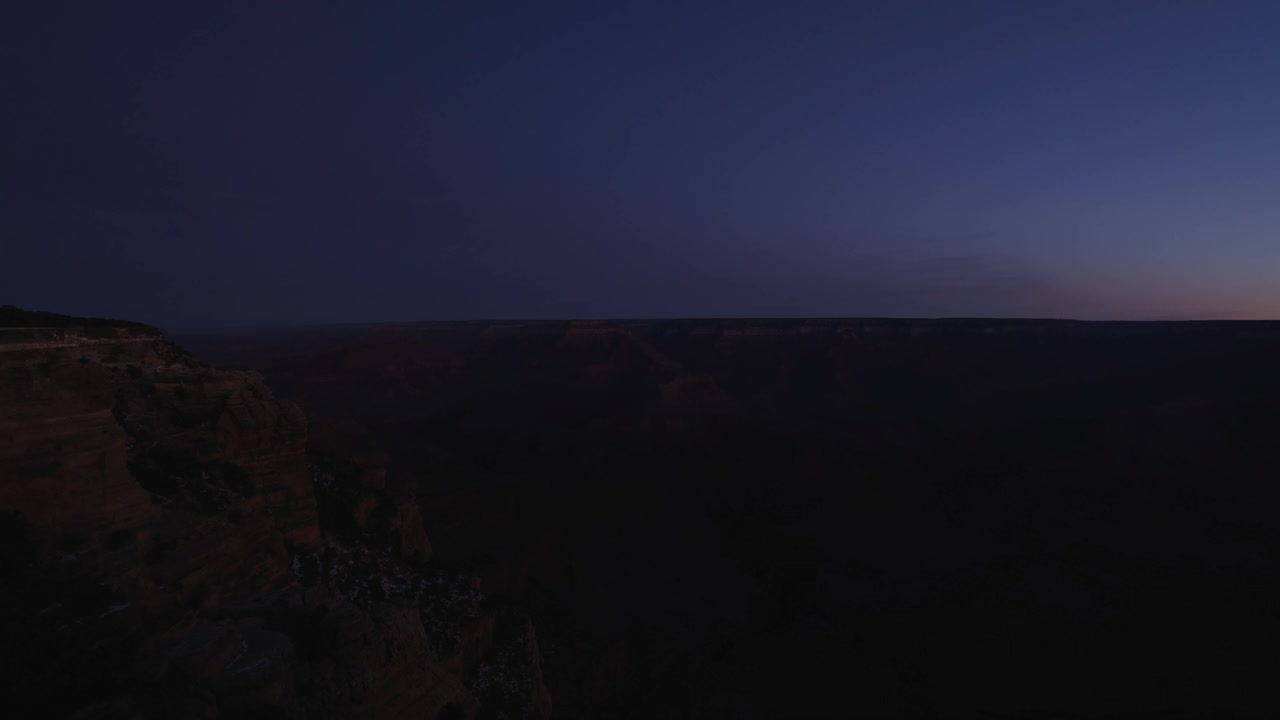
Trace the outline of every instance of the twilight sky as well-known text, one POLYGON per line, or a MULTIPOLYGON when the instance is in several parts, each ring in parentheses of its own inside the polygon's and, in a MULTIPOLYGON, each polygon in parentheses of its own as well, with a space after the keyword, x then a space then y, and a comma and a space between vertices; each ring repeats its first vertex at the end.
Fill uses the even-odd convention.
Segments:
POLYGON ((813 2, 379 2, 30 2, 0 14, 0 302, 70 313, 125 317, 177 328, 254 323, 491 318, 780 316, 997 316, 1105 319, 1280 317, 1280 3, 1219 1, 813 2))

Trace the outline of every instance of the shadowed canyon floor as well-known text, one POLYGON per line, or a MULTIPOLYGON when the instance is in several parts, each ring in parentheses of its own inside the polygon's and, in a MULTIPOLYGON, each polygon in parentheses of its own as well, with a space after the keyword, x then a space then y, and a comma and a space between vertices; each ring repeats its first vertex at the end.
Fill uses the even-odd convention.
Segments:
POLYGON ((1 338, 0 509, 5 511, 5 611, 11 693, 81 717, 245 716, 326 717, 1132 717, 1273 716, 1280 592, 1275 589, 1280 455, 1280 323, 1094 323, 1022 320, 712 320, 428 323, 242 330, 174 336, 191 356, 148 328, 83 322, 57 335, 45 317, 1 338))
POLYGON ((1272 588, 1280 533, 1273 522, 1280 454, 1280 323, 1109 323, 961 320, 690 320, 684 321, 425 323, 188 336, 182 342, 219 363, 259 368, 281 395, 296 400, 313 419, 313 437, 348 454, 387 457, 387 485, 418 496, 440 558, 485 575, 487 585, 527 606, 539 628, 559 717, 1046 716, 1269 714, 1278 708, 1271 686, 1279 600, 1272 588))

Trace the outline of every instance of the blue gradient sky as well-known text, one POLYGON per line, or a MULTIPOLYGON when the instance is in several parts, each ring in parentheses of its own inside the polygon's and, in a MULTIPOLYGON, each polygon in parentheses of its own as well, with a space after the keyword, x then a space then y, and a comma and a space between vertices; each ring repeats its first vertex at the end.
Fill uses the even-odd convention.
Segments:
POLYGON ((121 316, 177 327, 254 323, 486 318, 713 316, 996 316, 1128 319, 1277 317, 1280 305, 1280 3, 1212 2, 898 2, 566 3, 38 3, 0 15, 5 109, 0 115, 0 301, 65 312, 121 316))

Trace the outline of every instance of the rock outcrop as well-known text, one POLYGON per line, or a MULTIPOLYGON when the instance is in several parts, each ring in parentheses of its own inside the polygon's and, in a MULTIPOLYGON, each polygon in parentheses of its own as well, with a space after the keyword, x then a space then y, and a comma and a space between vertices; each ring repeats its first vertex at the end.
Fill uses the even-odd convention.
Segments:
POLYGON ((355 503, 336 513, 348 521, 327 525, 316 500, 316 469, 308 458, 308 420, 294 403, 278 399, 255 371, 206 368, 152 328, 127 323, 89 322, 4 308, 7 326, 0 335, 0 631, 6 639, 0 685, 9 705, 40 716, 81 718, 152 717, 406 718, 473 717, 483 710, 454 657, 483 657, 492 640, 472 640, 495 611, 483 607, 450 621, 457 637, 435 641, 428 633, 448 592, 425 575, 431 548, 416 501, 392 499, 380 488, 385 459, 356 457, 355 503), (354 552, 371 561, 339 565, 354 552))
POLYGON ((432 552, 431 545, 423 526, 421 514, 416 500, 411 499, 398 505, 395 524, 398 532, 398 541, 400 555, 404 558, 411 561, 424 561, 430 559, 432 552))
POLYGON ((13 512, 43 537, 58 540, 60 556, 74 556, 81 562, 107 562, 103 569, 126 575, 135 593, 169 592, 181 605, 197 608, 246 593, 279 589, 292 583, 290 548, 313 549, 321 542, 314 501, 306 468, 306 419, 294 404, 276 399, 257 373, 206 369, 153 330, 119 327, 111 337, 84 338, 67 328, 38 348, 0 345, 0 385, 0 508, 13 512))

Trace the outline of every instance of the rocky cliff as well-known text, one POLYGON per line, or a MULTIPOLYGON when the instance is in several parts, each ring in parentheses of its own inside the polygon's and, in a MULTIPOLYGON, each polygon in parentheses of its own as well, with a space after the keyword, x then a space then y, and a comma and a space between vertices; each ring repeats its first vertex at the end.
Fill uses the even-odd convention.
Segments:
MULTIPOLYGON (((416 501, 390 496, 370 480, 382 472, 366 458, 308 458, 308 421, 296 405, 276 398, 256 372, 218 370, 203 366, 152 328, 129 323, 77 319, 4 307, 0 346, 0 615, 4 636, 2 681, 9 706, 48 717, 327 717, 416 718, 494 716, 499 706, 468 689, 493 644, 494 628, 509 624, 466 577, 445 577, 426 564, 431 548, 416 501), (324 469, 325 463, 354 468, 355 483, 324 469), (464 603, 456 597, 458 585, 468 586, 464 603)), ((550 712, 536 663, 527 664, 531 687, 519 709, 536 718, 550 712)))

